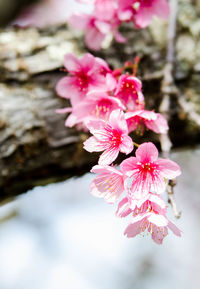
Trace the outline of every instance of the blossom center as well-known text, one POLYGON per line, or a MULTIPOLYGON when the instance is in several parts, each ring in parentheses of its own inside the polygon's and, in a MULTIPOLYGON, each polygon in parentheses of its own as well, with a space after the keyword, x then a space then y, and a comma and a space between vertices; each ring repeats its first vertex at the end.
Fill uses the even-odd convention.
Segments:
POLYGON ((94 110, 93 113, 94 114, 98 117, 101 117, 108 118, 111 111, 111 108, 112 104, 110 100, 104 99, 102 100, 100 100, 96 105, 94 110))
POLYGON ((117 130, 113 130, 113 134, 110 140, 113 146, 117 146, 117 147, 121 144, 122 140, 122 136, 117 130))
POLYGON ((141 168, 140 166, 140 168, 143 173, 148 173, 153 174, 155 172, 156 168, 155 164, 154 164, 151 162, 146 162, 144 163, 140 163, 141 168))
POLYGON ((90 81, 90 77, 88 77, 88 75, 83 72, 79 72, 77 75, 77 85, 79 86, 79 90, 81 91, 85 91, 88 87, 90 81))

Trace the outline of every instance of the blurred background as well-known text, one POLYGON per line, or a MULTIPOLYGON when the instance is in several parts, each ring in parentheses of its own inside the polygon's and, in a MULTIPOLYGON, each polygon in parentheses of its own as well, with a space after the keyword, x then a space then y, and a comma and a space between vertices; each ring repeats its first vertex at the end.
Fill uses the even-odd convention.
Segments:
POLYGON ((159 246, 154 243, 149 236, 139 236, 133 239, 128 239, 122 234, 130 219, 120 219, 115 216, 115 207, 107 204, 101 199, 95 198, 89 194, 89 186, 93 177, 90 173, 78 178, 73 178, 67 181, 42 187, 37 187, 1 208, 0 215, 0 289, 7 289, 95 289, 131 289, 180 288, 184 289, 193 288, 198 288, 200 283, 199 269, 200 263, 200 253, 199 249, 200 237, 200 195, 199 191, 200 183, 199 172, 200 148, 174 151, 171 158, 180 164, 183 172, 176 187, 176 197, 178 205, 182 212, 182 216, 178 221, 174 219, 171 207, 168 208, 169 216, 183 232, 182 238, 178 238, 170 233, 165 239, 163 245, 159 246))
MULTIPOLYGON (((178 289, 199 288, 200 284, 199 268, 200 264, 200 180, 199 176, 200 162, 200 88, 199 84, 200 64, 200 21, 200 1, 180 0, 177 20, 175 82, 185 99, 172 97, 170 111, 170 136, 174 146, 170 158, 181 166, 182 173, 175 188, 175 197, 182 214, 180 220, 175 220, 171 207, 168 208, 169 217, 184 232, 181 239, 169 233, 162 246, 155 245, 148 235, 128 239, 122 234, 130 219, 120 219, 115 216, 116 207, 106 204, 103 200, 95 198, 89 194, 89 188, 93 175, 88 172, 97 159, 82 150, 82 143, 86 136, 82 132, 64 127, 65 116, 55 114, 55 109, 67 104, 57 96, 54 90, 56 83, 64 74, 61 70, 64 53, 72 52, 80 56, 87 51, 81 33, 71 29, 66 23, 69 16, 75 12, 90 12, 93 7, 73 0, 46 0, 42 1, 14 0, 0 1, 0 173, 0 289, 154 289, 178 289)), ((147 30, 135 31, 129 26, 122 27, 122 31, 128 38, 127 46, 110 42, 97 55, 106 59, 111 67, 119 67, 123 62, 137 55, 141 57, 139 75, 142 79, 149 109, 158 108, 162 97, 160 92, 161 80, 159 73, 165 64, 166 46, 166 23, 155 18, 152 24, 147 30), (152 77, 153 71, 157 73, 152 77)), ((159 147, 158 138, 148 132, 142 140, 152 139, 159 147)))

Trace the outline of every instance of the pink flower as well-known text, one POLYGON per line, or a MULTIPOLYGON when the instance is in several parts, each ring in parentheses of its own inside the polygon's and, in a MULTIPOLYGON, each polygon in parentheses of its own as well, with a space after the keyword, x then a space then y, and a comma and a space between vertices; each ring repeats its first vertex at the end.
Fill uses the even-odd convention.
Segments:
POLYGON ((125 114, 125 117, 128 125, 129 131, 129 133, 135 130, 136 128, 139 132, 143 133, 144 129, 144 125, 145 126, 149 129, 157 133, 159 133, 166 134, 169 128, 166 120, 161 114, 153 112, 154 111, 141 110, 138 110, 134 111, 130 111, 125 114))
POLYGON ((133 21, 136 27, 139 28, 144 28, 150 24, 154 15, 164 19, 167 19, 169 15, 169 5, 167 0, 119 0, 118 16, 121 21, 133 21))
POLYGON ((158 212, 163 215, 166 214, 166 205, 164 201, 161 197, 157 195, 152 193, 148 193, 145 197, 138 198, 133 194, 128 194, 128 196, 123 199, 122 200, 118 205, 118 208, 116 214, 119 217, 125 217, 131 213, 135 216, 139 214, 149 212, 153 210, 154 212, 158 212))
POLYGON ((71 127, 77 124, 82 122, 85 123, 90 119, 101 119, 108 120, 109 117, 112 111, 118 109, 124 109, 124 107, 120 101, 120 100, 111 96, 110 96, 105 92, 98 91, 94 91, 90 93, 89 93, 87 97, 73 108, 72 112, 66 121, 66 126, 71 127))
POLYGON ((90 49, 95 50, 99 50, 103 41, 107 34, 109 34, 112 30, 112 26, 110 22, 108 21, 104 21, 97 18, 96 16, 87 14, 74 14, 69 18, 69 22, 74 28, 85 31, 85 40, 86 44, 90 49))
POLYGON ((70 74, 70 76, 63 77, 58 83, 56 87, 57 93, 61 96, 65 98, 70 98, 72 105, 73 106, 82 100, 83 100, 89 90, 89 89, 93 89, 99 86, 104 86, 106 81, 105 82, 105 77, 106 71, 111 72, 108 66, 104 60, 95 57, 87 52, 80 60, 72 54, 66 54, 64 60, 64 65, 67 70, 70 74))
POLYGON ((130 214, 133 215, 131 224, 129 224, 124 233, 128 238, 133 237, 147 230, 151 235, 152 239, 158 244, 162 244, 164 238, 168 233, 168 228, 172 230, 174 234, 180 237, 182 232, 171 222, 167 219, 166 214, 166 206, 164 200, 157 195, 150 193, 144 198, 140 199, 132 199, 132 203, 130 206, 129 198, 125 198, 119 203, 118 208, 116 214, 120 217, 125 217, 130 214))
POLYGON ((152 239, 158 244, 162 244, 163 240, 168 234, 168 229, 170 229, 176 236, 181 237, 181 231, 170 221, 166 218, 166 216, 153 212, 148 212, 143 214, 139 214, 133 217, 131 222, 126 229, 124 233, 128 238, 131 238, 147 230, 151 235, 152 239))
POLYGON ((132 110, 136 109, 138 107, 142 107, 143 109, 144 101, 144 97, 142 93, 142 86, 141 81, 137 78, 133 76, 127 75, 121 75, 118 82, 116 90, 114 94, 117 98, 119 98, 122 102, 127 108, 127 109, 132 110))
POLYGON ((92 168, 91 172, 93 172, 98 174, 100 175, 96 176, 91 184, 90 189, 92 195, 102 198, 109 203, 113 203, 117 200, 118 200, 124 190, 124 181, 122 172, 114 167, 110 166, 103 166, 97 165, 92 168))
POLYGON ((133 18, 134 11, 133 7, 135 0, 118 0, 118 18, 122 21, 131 21, 133 18))
MULTIPOLYGON (((149 25, 152 20, 153 16, 155 15, 161 18, 166 19, 168 18, 170 11, 169 5, 167 0, 140 0, 138 8, 136 6, 134 18, 134 22, 137 28, 144 28, 149 25)), ((139 2, 137 1, 133 1, 134 3, 139 2)))
POLYGON ((136 151, 136 157, 131 157, 123 161, 120 166, 124 174, 128 177, 133 178, 131 186, 131 192, 139 196, 144 196, 150 192, 154 192, 159 194, 164 192, 166 187, 165 179, 173 179, 181 174, 180 167, 174 162, 170 160, 166 159, 158 159, 158 151, 154 144, 149 142, 150 143, 142 143, 136 151))
POLYGON ((133 150, 133 143, 131 139, 128 135, 128 129, 126 121, 123 112, 119 110, 115 110, 111 112, 108 122, 101 120, 88 122, 87 126, 91 133, 94 135, 84 142, 84 147, 87 151, 92 152, 97 151, 95 152, 104 151, 102 155, 100 156, 99 161, 99 165, 108 165, 112 163, 117 157, 120 152, 128 154, 133 150))

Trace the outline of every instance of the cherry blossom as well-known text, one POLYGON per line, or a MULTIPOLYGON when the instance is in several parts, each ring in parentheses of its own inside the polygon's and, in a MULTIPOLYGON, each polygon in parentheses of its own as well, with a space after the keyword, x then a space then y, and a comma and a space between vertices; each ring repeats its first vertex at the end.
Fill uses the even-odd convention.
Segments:
POLYGON ((112 163, 117 157, 120 152, 128 154, 133 150, 133 144, 132 140, 128 135, 128 129, 126 121, 123 112, 119 110, 115 110, 111 112, 108 122, 102 120, 94 121, 90 122, 86 125, 90 131, 94 135, 84 142, 84 147, 87 151, 91 152, 95 152, 104 151, 102 155, 100 156, 99 161, 99 165, 108 165, 112 163))
POLYGON ((144 102, 144 97, 142 93, 142 85, 141 81, 137 78, 133 76, 125 74, 123 74, 119 78, 115 93, 113 94, 118 98, 119 98, 126 107, 127 109, 132 110, 136 109, 137 107, 142 108, 143 108, 144 102))
POLYGON ((166 206, 165 202, 160 196, 153 193, 149 193, 143 197, 143 196, 138 198, 138 197, 133 194, 128 194, 128 196, 123 199, 122 200, 118 205, 118 208, 116 214, 117 216, 122 217, 126 216, 131 213, 134 215, 136 215, 140 213, 146 212, 150 210, 158 211, 163 214, 166 214, 166 206))
POLYGON ((126 197, 119 203, 116 215, 120 217, 125 217, 132 214, 132 220, 126 229, 124 233, 129 238, 134 237, 139 234, 147 230, 151 235, 152 239, 158 244, 162 244, 164 237, 166 237, 168 233, 168 229, 172 230, 174 234, 180 237, 181 236, 181 232, 172 222, 167 219, 166 214, 166 205, 164 201, 160 196, 150 193, 144 198, 138 199, 132 199, 132 205, 131 207, 129 199, 130 198, 126 197))
POLYGON ((157 133, 159 133, 166 134, 168 130, 168 125, 166 120, 161 114, 153 112, 154 111, 141 110, 138 110, 134 111, 128 111, 125 115, 129 130, 129 133, 137 129, 139 132, 143 133, 144 129, 144 125, 147 129, 149 129, 157 133))
POLYGON ((167 19, 169 15, 170 9, 169 10, 169 5, 167 0, 142 0, 138 1, 132 1, 135 6, 134 22, 136 27, 139 28, 144 28, 150 24, 154 15, 164 19, 167 19), (138 2, 138 6, 137 4, 138 2))
POLYGON ((136 151, 136 157, 131 157, 125 160, 121 164, 121 168, 124 173, 127 177, 133 178, 131 186, 131 192, 139 196, 144 196, 151 191, 160 194, 164 192, 166 187, 166 183, 165 179, 173 179, 181 174, 180 167, 174 162, 170 160, 166 159, 158 159, 158 151, 153 143, 149 142, 150 143, 142 143, 136 151))
POLYGON ((110 96, 105 92, 98 91, 94 91, 90 93, 89 93, 85 99, 81 102, 76 105, 73 109, 72 112, 66 121, 66 126, 67 126, 71 127, 79 123, 85 123, 90 119, 101 119, 108 120, 109 117, 112 111, 118 109, 124 109, 124 107, 120 101, 120 100, 114 97, 110 96))
POLYGON ((114 203, 115 201, 119 199, 124 190, 124 182, 123 173, 119 170, 112 166, 103 166, 97 165, 92 168, 91 172, 100 174, 96 176, 91 184, 90 189, 91 194, 98 197, 103 198, 106 202, 110 203, 114 203))
POLYGON ((126 229, 124 233, 128 238, 130 238, 134 237, 139 234, 146 231, 150 233, 153 240, 158 244, 162 244, 163 240, 168 234, 168 229, 170 229, 176 236, 181 237, 181 230, 178 229, 172 222, 168 220, 166 216, 153 212, 146 212, 148 213, 139 214, 133 217, 131 222, 126 229))
POLYGON ((67 70, 70 74, 70 75, 62 78, 58 83, 56 87, 57 93, 62 97, 66 98, 70 98, 72 106, 76 105, 78 103, 83 100, 87 93, 89 89, 93 89, 96 87, 105 85, 105 74, 111 72, 108 66, 103 59, 96 58, 89 53, 87 53, 80 59, 70 53, 65 55, 64 60, 64 65, 67 70))
POLYGON ((118 15, 118 16, 121 21, 133 21, 135 25, 136 28, 144 28, 150 24, 154 15, 164 19, 167 19, 169 15, 169 5, 167 0, 119 0, 118 15))

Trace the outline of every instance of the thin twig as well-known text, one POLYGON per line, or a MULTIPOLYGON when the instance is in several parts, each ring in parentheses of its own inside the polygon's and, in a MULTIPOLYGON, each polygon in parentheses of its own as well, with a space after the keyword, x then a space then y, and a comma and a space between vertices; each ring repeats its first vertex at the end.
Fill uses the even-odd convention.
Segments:
POLYGON ((176 202, 174 196, 174 188, 176 185, 176 179, 174 179, 169 181, 167 189, 168 193, 168 200, 169 204, 171 204, 173 211, 174 215, 176 218, 180 218, 181 216, 181 212, 178 210, 176 202))

